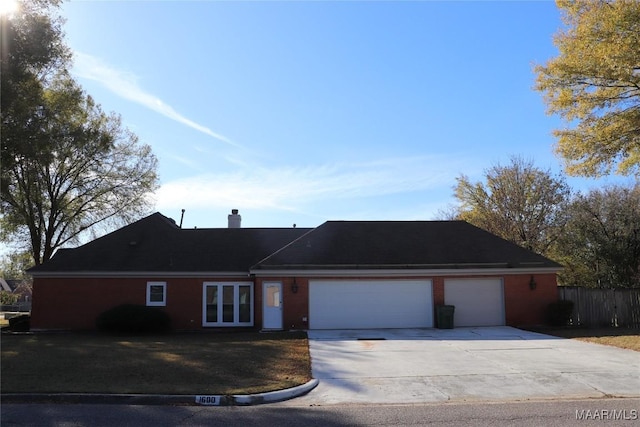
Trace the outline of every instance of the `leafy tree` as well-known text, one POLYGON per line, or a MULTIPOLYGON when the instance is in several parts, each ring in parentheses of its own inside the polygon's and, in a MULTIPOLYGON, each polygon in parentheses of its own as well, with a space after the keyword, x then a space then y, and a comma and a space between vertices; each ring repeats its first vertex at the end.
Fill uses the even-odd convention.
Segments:
POLYGON ((2 64, 3 78, 9 78, 4 73, 11 71, 10 76, 15 76, 19 74, 30 73, 42 78, 65 65, 70 58, 70 52, 64 41, 63 24, 63 19, 54 13, 61 4, 61 0, 31 0, 20 2, 18 10, 10 15, 2 15, 2 34, 5 41, 2 45, 2 64))
POLYGON ((570 195, 570 189, 562 177, 554 177, 550 172, 536 168, 531 161, 526 161, 517 157, 513 157, 509 166, 496 165, 485 171, 485 183, 480 182, 472 183, 465 174, 457 178, 455 195, 460 204, 458 217, 514 243, 541 254, 546 254, 553 243, 557 238, 567 220, 565 206, 570 195))
POLYGON ((18 281, 13 291, 4 296, 5 299, 3 304, 17 304, 21 299, 27 302, 32 294, 32 277, 26 273, 27 269, 33 266, 33 259, 28 251, 17 251, 4 256, 0 260, 0 278, 10 281, 11 280, 18 281))
POLYGON ((18 252, 13 252, 6 255, 0 259, 0 277, 7 279, 20 279, 29 281, 30 277, 27 275, 26 270, 33 266, 33 258, 29 251, 16 251, 18 252))
POLYGON ((562 284, 598 287, 640 287, 640 183, 633 187, 614 186, 592 191, 585 195, 578 195, 569 207, 570 219, 561 238, 558 242, 557 249, 565 269, 559 276, 562 284))
POLYGON ((35 265, 48 260, 56 249, 70 242, 75 242, 84 231, 94 231, 97 225, 109 226, 129 221, 146 211, 149 204, 148 194, 157 187, 157 161, 148 145, 139 144, 137 137, 121 125, 120 116, 105 113, 69 76, 67 69, 69 55, 62 39, 61 22, 49 11, 59 3, 55 0, 37 0, 32 3, 23 2, 24 10, 13 19, 2 19, 3 45, 9 46, 2 53, 2 169, 0 173, 0 240, 20 243, 30 251, 35 265))
POLYGON ((0 293, 0 305, 12 305, 17 303, 20 297, 19 295, 8 291, 1 290, 0 293))
MULTIPOLYGON (((52 13, 59 5, 59 0, 31 0, 20 3, 18 10, 10 16, 0 16, 0 30, 2 38, 0 45, 0 112, 2 132, 0 155, 3 169, 10 168, 21 155, 46 149, 46 141, 42 141, 37 131, 40 125, 39 109, 42 103, 43 91, 44 86, 52 76, 65 70, 71 56, 70 51, 63 42, 62 19, 52 13)), ((0 175, 0 179, 6 180, 5 175, 0 175)))
POLYGON ((558 139, 556 151, 565 161, 567 172, 572 175, 597 176, 610 173, 613 169, 623 175, 640 174, 640 3, 636 0, 606 0, 590 1, 558 0, 557 4, 562 10, 566 28, 555 35, 554 42, 560 52, 559 56, 548 61, 546 65, 536 67, 537 77, 536 89, 544 93, 549 113, 560 115, 570 127, 554 131, 558 139))
POLYGON ((69 242, 75 241, 81 233, 106 220, 128 221, 145 211, 148 205, 147 193, 156 189, 156 159, 149 146, 139 144, 136 136, 122 127, 118 116, 105 114, 70 78, 62 77, 53 82, 44 92, 44 101, 40 112, 43 128, 39 130, 39 138, 46 138, 48 150, 21 156, 14 166, 2 172, 9 178, 1 193, 3 212, 2 223, 6 237, 27 237, 35 265, 48 260, 56 249, 69 242))

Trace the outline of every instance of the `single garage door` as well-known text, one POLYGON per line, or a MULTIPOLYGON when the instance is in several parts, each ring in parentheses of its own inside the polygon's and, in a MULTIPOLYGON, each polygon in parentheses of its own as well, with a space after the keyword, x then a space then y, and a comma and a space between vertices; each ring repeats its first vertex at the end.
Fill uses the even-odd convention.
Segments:
POLYGON ((454 319, 454 327, 475 326, 499 326, 505 324, 503 288, 502 279, 497 278, 484 278, 482 279, 446 279, 444 287, 445 293, 445 304, 455 306, 454 319))
POLYGON ((309 329, 356 329, 389 328, 433 327, 432 283, 428 280, 417 281, 403 280, 314 280, 309 283, 309 329))

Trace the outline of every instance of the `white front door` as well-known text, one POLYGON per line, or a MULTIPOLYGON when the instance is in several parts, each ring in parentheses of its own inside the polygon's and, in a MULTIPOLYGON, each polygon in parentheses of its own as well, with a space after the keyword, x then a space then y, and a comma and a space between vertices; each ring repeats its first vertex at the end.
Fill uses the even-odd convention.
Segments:
POLYGON ((281 330, 283 326, 282 305, 282 283, 278 282, 263 282, 263 329, 277 330, 281 330))

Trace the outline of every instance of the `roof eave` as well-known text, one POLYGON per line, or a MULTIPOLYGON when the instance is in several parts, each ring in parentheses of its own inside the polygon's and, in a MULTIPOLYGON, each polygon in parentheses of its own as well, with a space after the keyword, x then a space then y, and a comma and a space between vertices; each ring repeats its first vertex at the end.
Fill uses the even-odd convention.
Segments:
POLYGON ((260 277, 288 277, 292 276, 315 277, 407 277, 442 276, 465 276, 490 275, 527 274, 555 274, 563 269, 560 267, 545 267, 499 268, 483 267, 485 268, 423 268, 401 269, 396 268, 390 269, 379 268, 373 269, 295 269, 291 268, 281 269, 251 269, 250 274, 260 277))
POLYGON ((249 277, 249 271, 231 271, 227 272, 213 271, 79 271, 51 272, 44 271, 31 273, 34 278, 179 278, 228 278, 249 277))

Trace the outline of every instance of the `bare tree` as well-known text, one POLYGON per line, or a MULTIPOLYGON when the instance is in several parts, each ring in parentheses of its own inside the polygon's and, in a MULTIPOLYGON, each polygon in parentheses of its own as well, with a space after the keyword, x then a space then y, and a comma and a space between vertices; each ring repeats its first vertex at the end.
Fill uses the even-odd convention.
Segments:
POLYGON ((459 218, 464 220, 526 248, 545 255, 553 243, 557 238, 567 220, 565 208, 570 194, 570 189, 562 177, 552 175, 550 171, 544 171, 535 167, 532 161, 526 161, 518 157, 512 157, 510 165, 506 166, 496 165, 485 171, 485 182, 471 182, 465 174, 457 178, 455 195, 459 202, 459 218))

